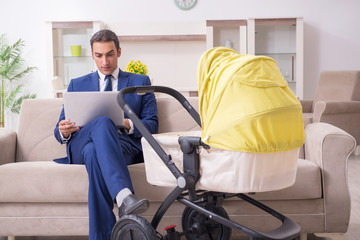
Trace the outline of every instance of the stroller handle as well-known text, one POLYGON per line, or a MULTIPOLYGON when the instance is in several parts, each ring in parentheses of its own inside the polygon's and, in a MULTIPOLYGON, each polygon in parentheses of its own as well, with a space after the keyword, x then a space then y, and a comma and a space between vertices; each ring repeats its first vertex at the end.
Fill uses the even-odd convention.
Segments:
POLYGON ((118 93, 117 100, 119 105, 123 109, 126 114, 132 121, 139 131, 148 142, 157 154, 162 160, 176 178, 177 179, 183 175, 175 165, 171 159, 171 155, 168 155, 154 138, 149 131, 127 103, 124 98, 124 95, 134 93, 141 95, 149 93, 158 92, 165 93, 173 97, 178 100, 181 104, 189 113, 198 124, 201 127, 201 122, 199 114, 197 112, 191 105, 183 95, 177 91, 171 88, 162 86, 138 86, 134 87, 130 87, 124 88, 118 93))

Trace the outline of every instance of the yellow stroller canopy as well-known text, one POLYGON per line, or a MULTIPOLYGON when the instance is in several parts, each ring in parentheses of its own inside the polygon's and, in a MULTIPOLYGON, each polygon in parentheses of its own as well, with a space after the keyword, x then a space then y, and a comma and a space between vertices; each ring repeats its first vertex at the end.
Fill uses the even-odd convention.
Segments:
POLYGON ((268 153, 292 150, 300 147, 304 141, 304 131, 301 104, 291 91, 279 70, 276 63, 273 59, 264 56, 242 55, 231 49, 223 47, 216 47, 205 52, 200 59, 198 70, 199 108, 202 127, 201 137, 203 142, 213 147, 229 150, 258 153, 268 153))

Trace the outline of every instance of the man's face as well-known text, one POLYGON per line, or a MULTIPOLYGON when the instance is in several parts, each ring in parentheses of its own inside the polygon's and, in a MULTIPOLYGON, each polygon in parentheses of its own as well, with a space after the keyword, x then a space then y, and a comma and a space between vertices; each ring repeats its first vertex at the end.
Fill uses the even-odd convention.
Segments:
POLYGON ((109 75, 110 74, 116 69, 118 65, 117 61, 118 59, 121 55, 121 49, 120 47, 117 51, 113 41, 109 42, 94 42, 92 48, 92 56, 94 60, 99 71, 105 75, 109 75))

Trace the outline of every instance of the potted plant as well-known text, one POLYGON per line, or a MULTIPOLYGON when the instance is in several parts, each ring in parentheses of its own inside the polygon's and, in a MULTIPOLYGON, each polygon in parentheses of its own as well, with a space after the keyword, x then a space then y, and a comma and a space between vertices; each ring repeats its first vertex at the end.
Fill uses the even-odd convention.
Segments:
POLYGON ((20 113, 21 102, 25 99, 36 98, 36 94, 21 94, 24 84, 20 83, 25 75, 35 69, 34 67, 25 67, 24 62, 21 56, 22 50, 25 45, 24 41, 20 39, 12 45, 9 45, 7 39, 6 34, 0 34, 0 76, 1 80, 0 91, 0 127, 4 127, 5 115, 6 110, 9 110, 14 113, 20 113))

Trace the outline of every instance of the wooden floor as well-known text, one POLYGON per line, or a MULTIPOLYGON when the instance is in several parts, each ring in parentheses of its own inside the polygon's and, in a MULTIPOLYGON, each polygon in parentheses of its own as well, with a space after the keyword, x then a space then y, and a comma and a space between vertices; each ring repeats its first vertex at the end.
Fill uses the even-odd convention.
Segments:
POLYGON ((351 210, 350 225, 348 230, 346 234, 344 235, 346 240, 359 240, 360 238, 360 157, 356 157, 358 158, 354 158, 350 159, 348 164, 349 170, 349 182, 351 194, 351 201, 352 199, 351 206, 351 210))
MULTIPOLYGON (((349 184, 351 195, 351 209, 350 224, 348 230, 345 234, 317 234, 318 237, 313 236, 308 238, 308 240, 322 239, 325 240, 360 240, 360 155, 356 156, 351 156, 348 162, 348 168, 349 184)), ((16 240, 86 240, 86 237, 16 237, 16 240)), ((8 238, 0 237, 0 240, 5 240, 8 238)))

